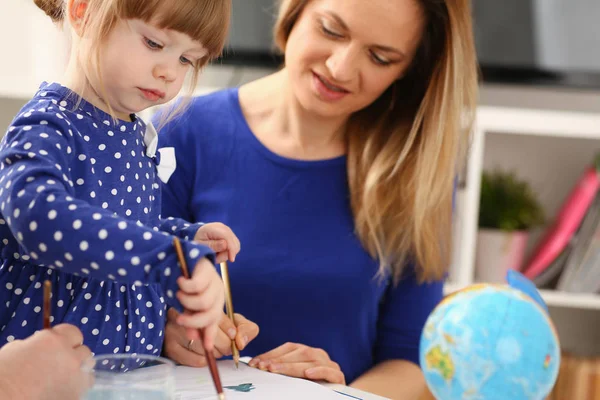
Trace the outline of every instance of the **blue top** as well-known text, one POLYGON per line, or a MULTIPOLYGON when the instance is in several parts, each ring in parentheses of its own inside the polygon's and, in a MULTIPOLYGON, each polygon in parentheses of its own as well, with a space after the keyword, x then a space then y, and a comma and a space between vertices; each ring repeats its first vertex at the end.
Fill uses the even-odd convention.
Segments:
POLYGON ((194 99, 188 111, 175 123, 168 124, 159 134, 159 146, 174 146, 180 163, 163 192, 163 214, 181 217, 190 221, 220 221, 231 227, 241 240, 241 251, 230 268, 234 310, 259 324, 260 333, 242 354, 254 356, 288 342, 296 342, 326 350, 332 359, 340 364, 349 383, 377 363, 389 359, 403 359, 418 363, 420 334, 428 315, 442 298, 442 282, 418 285, 412 268, 395 288, 388 279, 377 279, 378 263, 364 250, 355 233, 350 205, 345 156, 319 161, 304 161, 285 158, 270 151, 255 136, 249 128, 240 108, 237 88, 194 99))
MULTIPOLYGON (((179 305, 172 295, 179 289, 175 279, 181 276, 171 236, 158 230, 168 231, 183 238, 194 234, 200 225, 189 226, 182 220, 160 220, 160 186, 157 181, 155 160, 147 157, 144 139, 147 126, 133 115, 133 122, 114 121, 110 116, 77 97, 72 91, 57 84, 43 84, 34 98, 25 105, 10 126, 0 145, 0 330, 0 345, 12 340, 26 337, 42 327, 43 281, 48 279, 53 283, 51 323, 69 322, 82 329, 86 343, 94 353, 120 353, 157 354, 161 350, 166 313, 165 294, 168 304, 179 305)), ((191 271, 198 259, 211 251, 207 247, 181 240, 191 271)))

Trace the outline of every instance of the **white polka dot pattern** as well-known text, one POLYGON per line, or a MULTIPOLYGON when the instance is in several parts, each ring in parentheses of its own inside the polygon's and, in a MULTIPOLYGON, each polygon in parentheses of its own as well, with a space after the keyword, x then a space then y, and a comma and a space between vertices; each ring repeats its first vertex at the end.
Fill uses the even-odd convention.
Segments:
MULTIPOLYGON (((86 343, 94 353, 130 352, 156 354, 162 346, 162 331, 158 327, 164 327, 167 304, 179 306, 173 295, 178 289, 176 281, 180 274, 170 234, 192 238, 199 225, 188 225, 178 219, 160 220, 160 190, 154 160, 146 156, 144 140, 145 124, 140 120, 116 123, 107 115, 83 100, 75 110, 71 92, 56 83, 44 86, 14 120, 0 146, 0 262, 0 346, 8 341, 28 336, 41 327, 42 282, 47 278, 53 282, 52 321, 73 323, 82 329, 86 343)), ((210 253, 207 248, 184 240, 183 245, 190 268, 202 257, 210 253)))

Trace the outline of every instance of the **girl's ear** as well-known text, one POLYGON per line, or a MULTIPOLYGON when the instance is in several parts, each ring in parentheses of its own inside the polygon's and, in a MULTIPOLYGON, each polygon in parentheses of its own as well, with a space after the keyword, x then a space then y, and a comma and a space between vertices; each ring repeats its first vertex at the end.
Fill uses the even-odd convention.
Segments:
POLYGON ((83 32, 83 28, 85 24, 86 12, 88 4, 88 0, 68 0, 67 5, 67 16, 70 24, 77 34, 81 36, 83 32))

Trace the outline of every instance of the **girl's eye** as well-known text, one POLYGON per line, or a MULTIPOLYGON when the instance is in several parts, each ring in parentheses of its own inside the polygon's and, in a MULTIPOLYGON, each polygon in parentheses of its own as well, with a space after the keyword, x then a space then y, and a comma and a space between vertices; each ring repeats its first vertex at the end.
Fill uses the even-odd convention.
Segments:
POLYGON ((185 65, 189 65, 192 66, 195 64, 192 61, 183 56, 180 57, 180 62, 185 65))
POLYGON ((144 38, 144 40, 147 46, 151 49, 159 50, 163 48, 163 46, 157 43, 150 39, 146 38, 144 38))
POLYGON ((371 55, 372 59, 376 64, 384 66, 390 65, 391 63, 390 61, 377 55, 376 53, 372 52, 371 51, 371 55))

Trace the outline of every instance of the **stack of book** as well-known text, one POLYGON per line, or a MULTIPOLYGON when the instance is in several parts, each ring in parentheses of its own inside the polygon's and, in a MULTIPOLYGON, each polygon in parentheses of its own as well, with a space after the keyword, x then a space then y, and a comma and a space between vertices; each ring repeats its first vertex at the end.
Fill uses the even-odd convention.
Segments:
POLYGON ((598 156, 592 165, 588 167, 561 207, 555 219, 524 268, 524 274, 534 282, 537 287, 577 293, 600 293, 600 156, 598 156))

